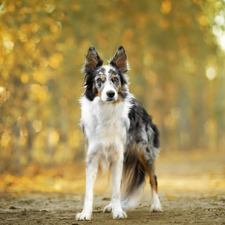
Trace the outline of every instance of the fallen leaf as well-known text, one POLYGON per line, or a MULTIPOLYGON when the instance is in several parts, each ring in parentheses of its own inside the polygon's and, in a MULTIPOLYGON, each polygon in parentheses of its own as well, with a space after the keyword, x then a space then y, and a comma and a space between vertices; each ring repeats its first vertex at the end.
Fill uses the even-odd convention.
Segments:
POLYGON ((165 196, 168 198, 178 198, 178 195, 174 195, 168 194, 165 196))

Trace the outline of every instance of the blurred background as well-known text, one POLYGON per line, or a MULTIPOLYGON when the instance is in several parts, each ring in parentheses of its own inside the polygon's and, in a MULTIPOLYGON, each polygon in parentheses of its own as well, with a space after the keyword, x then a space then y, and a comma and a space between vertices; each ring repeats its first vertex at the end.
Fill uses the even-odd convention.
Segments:
MULTIPOLYGON (((6 188, 10 189, 14 175, 36 175, 45 167, 50 174, 51 168, 58 168, 55 182, 60 181, 60 172, 64 175, 63 169, 71 165, 79 167, 85 156, 83 136, 82 132, 78 125, 80 116, 79 98, 84 91, 83 87, 84 75, 80 71, 84 62, 85 56, 90 45, 94 46, 105 63, 113 56, 120 45, 124 46, 126 50, 131 69, 128 74, 130 78, 130 90, 153 117, 153 121, 158 125, 161 135, 161 155, 182 154, 185 158, 194 153, 202 155, 209 151, 212 156, 221 155, 224 163, 225 150, 225 100, 225 0, 185 0, 181 1, 171 0, 144 0, 140 1, 128 0, 115 0, 111 1, 99 0, 84 1, 80 0, 67 0, 63 1, 51 0, 9 0, 0 2, 0 173, 7 175, 5 183, 10 183, 6 188)), ((74 168, 72 174, 76 173, 74 168)))

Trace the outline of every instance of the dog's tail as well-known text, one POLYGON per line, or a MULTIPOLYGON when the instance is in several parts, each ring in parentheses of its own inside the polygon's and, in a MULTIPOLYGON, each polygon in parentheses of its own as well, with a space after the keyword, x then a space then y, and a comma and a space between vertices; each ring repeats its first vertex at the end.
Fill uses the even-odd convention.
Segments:
POLYGON ((124 210, 131 207, 135 207, 138 203, 140 199, 140 192, 144 185, 146 172, 144 167, 139 159, 139 158, 136 152, 129 149, 129 150, 126 151, 124 159, 123 172, 122 182, 121 187, 121 201, 122 207, 124 210))
POLYGON ((158 156, 159 152, 159 148, 160 144, 159 139, 159 133, 158 129, 156 125, 152 123, 151 126, 152 129, 154 134, 153 137, 153 146, 156 150, 154 151, 157 151, 153 153, 157 156, 158 156))
MULTIPOLYGON (((140 192, 142 189, 145 183, 145 177, 147 174, 146 167, 145 169, 146 164, 144 165, 138 152, 141 152, 137 149, 137 146, 130 146, 126 151, 124 156, 123 173, 121 189, 121 200, 122 208, 125 209, 132 207, 135 207, 138 203, 140 199, 140 192)), ((151 125, 151 129, 148 130, 147 133, 149 137, 149 141, 151 139, 152 144, 151 148, 152 150, 149 156, 149 162, 153 167, 154 163, 154 159, 158 156, 159 152, 159 132, 156 125, 152 123, 151 125)))

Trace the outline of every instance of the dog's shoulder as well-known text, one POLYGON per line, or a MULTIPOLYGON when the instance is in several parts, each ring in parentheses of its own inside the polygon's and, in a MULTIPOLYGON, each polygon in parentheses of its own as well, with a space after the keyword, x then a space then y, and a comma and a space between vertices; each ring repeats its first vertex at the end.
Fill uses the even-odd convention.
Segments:
POLYGON ((130 111, 128 115, 129 118, 131 123, 131 127, 132 126, 136 127, 135 126, 140 123, 145 124, 151 124, 152 122, 152 116, 148 114, 148 113, 142 105, 137 99, 133 97, 131 100, 131 106, 130 111))
MULTIPOLYGON (((148 113, 139 101, 133 97, 131 100, 131 107, 128 115, 129 121, 130 126, 128 134, 129 138, 128 137, 129 142, 135 141, 138 142, 143 139, 146 135, 147 133, 151 134, 154 138, 153 139, 153 143, 154 147, 159 147, 159 132, 157 126, 153 123, 152 116, 148 114, 148 113)), ((144 140, 145 141, 148 139, 144 140)))

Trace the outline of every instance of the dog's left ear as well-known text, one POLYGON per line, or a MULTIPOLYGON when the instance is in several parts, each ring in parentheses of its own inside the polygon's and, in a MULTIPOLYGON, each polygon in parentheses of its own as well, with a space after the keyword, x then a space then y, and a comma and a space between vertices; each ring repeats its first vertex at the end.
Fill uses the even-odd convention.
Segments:
POLYGON ((117 51, 115 55, 111 61, 110 60, 110 64, 118 69, 123 73, 127 72, 129 69, 129 65, 127 60, 127 56, 125 50, 123 46, 120 46, 117 51))
POLYGON ((84 71, 87 73, 92 73, 97 67, 102 66, 103 62, 99 56, 96 50, 93 46, 90 46, 88 50, 88 52, 86 56, 86 61, 84 67, 84 71))

